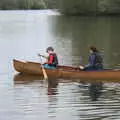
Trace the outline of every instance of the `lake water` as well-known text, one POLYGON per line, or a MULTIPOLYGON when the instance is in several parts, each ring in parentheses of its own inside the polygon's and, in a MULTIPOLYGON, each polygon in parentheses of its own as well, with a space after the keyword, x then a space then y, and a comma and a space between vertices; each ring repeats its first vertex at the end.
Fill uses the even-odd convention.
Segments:
POLYGON ((39 58, 37 57, 37 53, 45 53, 45 49, 49 46, 53 46, 58 55, 59 59, 59 63, 63 65, 68 65, 77 66, 82 62, 83 64, 87 63, 88 49, 89 45, 94 45, 98 47, 101 51, 104 57, 104 61, 105 67, 112 68, 110 67, 119 68, 120 60, 120 21, 120 17, 82 17, 62 16, 58 13, 53 11, 47 10, 42 11, 0 11, 0 53, 1 57, 0 68, 0 120, 41 120, 107 120, 120 120, 120 83, 101 83, 103 82, 95 83, 82 83, 72 82, 71 80, 57 79, 50 79, 49 81, 45 81, 35 76, 21 76, 17 75, 12 65, 12 60, 15 59, 39 62, 39 58))

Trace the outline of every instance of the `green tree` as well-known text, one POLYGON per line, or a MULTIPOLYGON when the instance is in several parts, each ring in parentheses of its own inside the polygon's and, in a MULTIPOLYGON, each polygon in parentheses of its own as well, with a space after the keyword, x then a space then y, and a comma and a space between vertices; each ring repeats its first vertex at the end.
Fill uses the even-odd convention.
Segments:
POLYGON ((0 9, 6 9, 4 10, 11 9, 42 9, 46 8, 46 4, 45 4, 44 0, 0 0, 0 9))
POLYGON ((88 13, 86 14, 92 13, 96 13, 94 14, 99 13, 120 13, 120 0, 57 0, 57 6, 61 11, 62 12, 66 14, 83 14, 88 13))

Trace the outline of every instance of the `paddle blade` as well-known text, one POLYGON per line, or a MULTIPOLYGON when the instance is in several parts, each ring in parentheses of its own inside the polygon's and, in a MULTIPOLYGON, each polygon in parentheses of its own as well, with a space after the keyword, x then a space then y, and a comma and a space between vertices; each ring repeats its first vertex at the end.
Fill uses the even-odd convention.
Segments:
POLYGON ((45 80, 49 79, 48 78, 47 74, 44 68, 42 68, 44 77, 45 80))

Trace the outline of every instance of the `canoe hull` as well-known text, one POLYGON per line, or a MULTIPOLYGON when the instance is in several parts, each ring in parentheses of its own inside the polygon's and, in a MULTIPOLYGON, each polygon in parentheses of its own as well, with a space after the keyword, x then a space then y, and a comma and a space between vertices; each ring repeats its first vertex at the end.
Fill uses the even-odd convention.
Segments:
MULTIPOLYGON (((33 75, 37 75, 42 76, 43 74, 41 67, 41 64, 40 63, 28 62, 23 62, 16 60, 14 60, 13 63, 13 65, 16 71, 20 73, 28 74, 33 75)), ((47 74, 50 76, 59 76, 59 70, 52 70, 46 69, 47 74)))
MULTIPOLYGON (((96 71, 82 71, 78 70, 75 68, 64 66, 65 67, 59 66, 58 68, 54 70, 48 69, 46 69, 46 70, 48 77, 55 77, 66 78, 70 78, 75 79, 73 78, 82 79, 96 79, 101 80, 103 79, 106 80, 104 79, 109 80, 109 79, 116 80, 120 80, 120 70, 112 70, 96 71)), ((22 73, 26 74, 35 75, 43 76, 42 70, 40 64, 41 63, 29 62, 22 62, 17 60, 13 60, 13 65, 16 71, 22 73)))

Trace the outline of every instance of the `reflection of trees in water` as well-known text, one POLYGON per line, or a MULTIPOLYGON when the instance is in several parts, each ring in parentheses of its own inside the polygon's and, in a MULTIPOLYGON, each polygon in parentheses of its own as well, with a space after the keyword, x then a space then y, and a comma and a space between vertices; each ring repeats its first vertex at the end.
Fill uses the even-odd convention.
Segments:
MULTIPOLYGON (((103 17, 95 18, 97 17, 72 17, 62 16, 64 17, 59 16, 57 17, 56 18, 54 23, 52 18, 52 26, 55 26, 50 28, 52 28, 52 30, 51 30, 54 35, 56 39, 55 38, 56 43, 62 43, 64 41, 71 41, 71 48, 69 44, 68 48, 68 51, 72 51, 71 55, 73 60, 73 63, 79 63, 80 56, 83 56, 83 62, 86 63, 87 61, 88 50, 88 46, 93 45, 94 45, 103 51, 105 60, 105 63, 110 64, 119 63, 120 59, 120 56, 118 55, 120 50, 119 46, 118 42, 119 43, 118 39, 120 38, 120 34, 118 32, 120 27, 119 18, 103 17), (116 47, 117 45, 118 47, 116 47)), ((56 45, 56 47, 59 47, 57 44, 56 45)), ((66 43, 67 45, 67 42, 64 42, 64 44, 66 43)))

